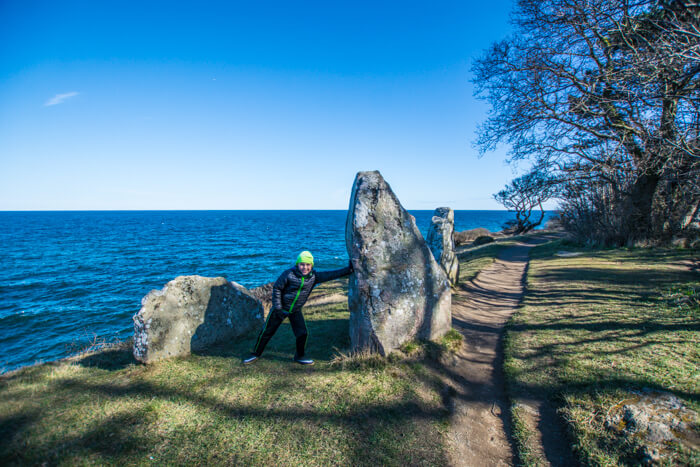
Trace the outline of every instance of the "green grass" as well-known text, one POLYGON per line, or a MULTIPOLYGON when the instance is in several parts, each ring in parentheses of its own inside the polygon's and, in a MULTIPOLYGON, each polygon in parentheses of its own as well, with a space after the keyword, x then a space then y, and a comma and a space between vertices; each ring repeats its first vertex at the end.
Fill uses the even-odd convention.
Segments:
POLYGON ((493 263, 500 252, 505 249, 512 246, 516 243, 515 239, 510 238, 508 239, 500 239, 492 243, 466 249, 460 248, 461 252, 457 254, 460 263, 459 282, 464 283, 474 279, 479 272, 493 263))
POLYGON ((520 465, 529 466, 535 466, 547 464, 541 460, 535 452, 533 444, 534 434, 525 422, 525 418, 522 413, 524 409, 520 404, 513 404, 510 409, 510 413, 512 421, 511 429, 515 452, 520 465))
MULTIPOLYGON (((514 398, 547 397, 557 406, 569 429, 577 456, 586 465, 635 465, 640 462, 641 440, 620 437, 604 427, 605 417, 609 410, 635 390, 650 389, 670 392, 681 398, 687 406, 697 411, 700 407, 700 313, 697 303, 697 292, 700 288, 700 276, 679 265, 698 256, 698 251, 650 249, 579 250, 582 256, 559 257, 554 254, 560 250, 575 251, 575 247, 559 242, 552 242, 533 249, 527 280, 527 291, 523 306, 513 317, 507 327, 504 368, 510 391, 514 398)), ((698 451, 679 444, 667 445, 667 462, 694 464, 700 462, 698 451)), ((518 410, 514 411, 516 444, 523 446, 521 457, 531 464, 537 463, 527 452, 528 434, 526 429, 518 431, 518 410)))
MULTIPOLYGON (((349 346, 347 302, 333 302, 304 307, 310 336, 306 353, 317 361, 311 368, 292 363, 294 340, 289 324, 283 324, 258 362, 246 367, 240 362, 253 345, 254 337, 210 350, 206 355, 194 355, 145 366, 134 362, 127 345, 58 362, 28 367, 0 377, 0 464, 100 465, 153 464, 318 465, 445 465, 444 436, 448 427, 449 412, 443 401, 444 385, 432 369, 429 359, 454 347, 456 338, 452 334, 438 344, 415 343, 412 355, 398 353, 376 365, 357 357, 343 357, 339 350, 349 346)), ((342 282, 320 289, 318 296, 330 296, 344 290, 342 282)))

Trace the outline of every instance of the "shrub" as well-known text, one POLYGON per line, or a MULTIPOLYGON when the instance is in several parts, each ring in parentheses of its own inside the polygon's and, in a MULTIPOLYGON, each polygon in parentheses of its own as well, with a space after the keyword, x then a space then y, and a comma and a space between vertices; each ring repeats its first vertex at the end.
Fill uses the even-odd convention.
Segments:
POLYGON ((487 244, 493 242, 494 242, 494 238, 490 236, 486 235, 485 235, 477 237, 473 242, 473 245, 476 246, 487 244))

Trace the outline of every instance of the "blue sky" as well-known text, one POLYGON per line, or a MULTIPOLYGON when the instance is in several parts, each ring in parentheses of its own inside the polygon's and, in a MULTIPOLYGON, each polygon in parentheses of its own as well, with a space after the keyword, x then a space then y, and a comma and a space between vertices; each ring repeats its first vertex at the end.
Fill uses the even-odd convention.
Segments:
POLYGON ((480 158, 472 143, 489 107, 473 97, 469 71, 472 60, 509 31, 510 0, 437 2, 129 2, 0 0, 0 210, 127 209, 346 209, 356 172, 379 169, 407 208, 501 209, 490 196, 515 176, 502 149, 480 158))

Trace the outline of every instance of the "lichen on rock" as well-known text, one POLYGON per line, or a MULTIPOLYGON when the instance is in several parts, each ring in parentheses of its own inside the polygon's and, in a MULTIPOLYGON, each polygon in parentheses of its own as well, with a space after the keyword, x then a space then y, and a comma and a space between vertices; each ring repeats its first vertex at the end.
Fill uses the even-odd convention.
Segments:
POLYGON ((698 431, 700 420, 697 413, 685 406, 677 396, 666 392, 646 390, 639 392, 632 392, 629 397, 609 410, 605 420, 605 427, 620 436, 640 445, 643 456, 643 461, 648 464, 655 464, 663 461, 667 453, 665 443, 676 442, 691 449, 697 449, 700 438, 698 431))

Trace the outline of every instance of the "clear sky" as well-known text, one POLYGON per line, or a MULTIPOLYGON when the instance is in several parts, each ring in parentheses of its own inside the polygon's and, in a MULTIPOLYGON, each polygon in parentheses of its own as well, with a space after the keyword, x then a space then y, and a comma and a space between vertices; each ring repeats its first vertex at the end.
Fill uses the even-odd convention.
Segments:
POLYGON ((512 0, 435 2, 353 2, 232 1, 208 2, 0 0, 0 210, 223 209, 346 209, 355 173, 364 170, 380 170, 406 208, 502 209, 490 196, 515 176, 502 150, 479 157, 472 143, 489 107, 474 98, 469 72, 472 60, 493 42, 506 36, 512 0))

